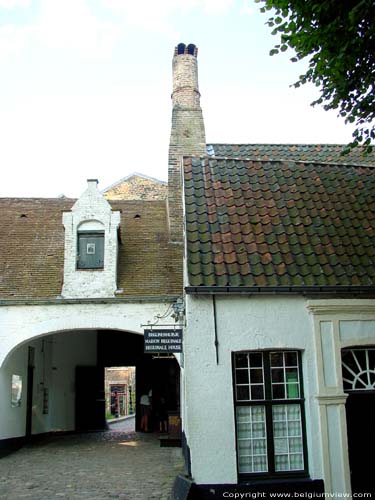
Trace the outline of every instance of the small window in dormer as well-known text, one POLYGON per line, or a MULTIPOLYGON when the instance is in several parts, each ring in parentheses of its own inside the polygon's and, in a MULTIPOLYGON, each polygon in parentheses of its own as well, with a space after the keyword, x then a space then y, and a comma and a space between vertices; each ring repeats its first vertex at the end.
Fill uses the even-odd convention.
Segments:
POLYGON ((77 267, 79 269, 104 269, 104 231, 92 231, 88 232, 84 231, 78 231, 78 244, 77 267))

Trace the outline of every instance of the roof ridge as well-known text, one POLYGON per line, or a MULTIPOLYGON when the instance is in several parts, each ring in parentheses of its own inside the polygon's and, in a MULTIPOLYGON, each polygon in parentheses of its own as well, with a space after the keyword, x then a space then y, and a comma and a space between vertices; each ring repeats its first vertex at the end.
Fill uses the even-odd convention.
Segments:
MULTIPOLYGON (((270 142, 272 143, 260 142, 249 143, 241 142, 230 143, 220 142, 207 142, 207 145, 232 145, 241 146, 264 145, 271 146, 269 145, 282 146, 341 146, 345 147, 348 145, 345 143, 296 143, 288 142, 284 143, 280 142, 270 142)), ((361 145, 357 147, 362 147, 361 145)))
POLYGON ((306 165, 308 164, 321 165, 325 165, 341 167, 368 168, 374 169, 375 166, 367 163, 349 163, 334 161, 326 161, 300 160, 285 158, 287 159, 275 159, 271 158, 269 159, 265 159, 254 157, 241 157, 219 156, 212 156, 208 155, 199 157, 185 155, 184 158, 207 159, 211 161, 214 160, 239 161, 255 161, 261 163, 298 163, 306 165))
POLYGON ((12 196, 14 197, 6 196, 0 196, 0 201, 10 200, 37 201, 39 200, 44 201, 60 201, 58 202, 76 201, 77 199, 78 198, 64 197, 59 197, 61 196, 55 197, 26 197, 20 196, 22 197, 12 196))

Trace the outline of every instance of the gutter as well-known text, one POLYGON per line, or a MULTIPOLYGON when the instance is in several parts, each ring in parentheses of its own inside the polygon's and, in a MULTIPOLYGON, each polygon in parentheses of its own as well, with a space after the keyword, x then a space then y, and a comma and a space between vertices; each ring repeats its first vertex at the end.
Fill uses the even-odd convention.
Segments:
POLYGON ((38 298, 0 299, 0 306, 12 306, 29 305, 33 306, 40 305, 63 305, 86 304, 112 304, 135 303, 143 303, 168 302, 172 303, 176 301, 179 296, 171 295, 165 295, 161 296, 137 296, 119 297, 97 298, 65 298, 61 297, 49 298, 38 298))
POLYGON ((285 286, 267 287, 227 286, 186 286, 185 289, 186 294, 197 295, 253 295, 266 294, 270 295, 285 294, 300 294, 304 295, 327 294, 372 294, 375 296, 375 285, 365 286, 334 286, 285 286))

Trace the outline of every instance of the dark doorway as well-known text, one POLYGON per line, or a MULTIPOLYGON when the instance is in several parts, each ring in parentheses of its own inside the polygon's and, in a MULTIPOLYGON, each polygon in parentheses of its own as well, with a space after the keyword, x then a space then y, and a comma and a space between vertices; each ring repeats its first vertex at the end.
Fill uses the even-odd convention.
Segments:
POLYGON ((375 493, 374 462, 371 455, 375 447, 375 348, 371 346, 362 347, 358 346, 342 350, 342 370, 344 391, 348 393, 346 408, 349 456, 352 492, 357 493, 375 493))
POLYGON ((375 392, 365 391, 361 392, 357 391, 349 394, 346 404, 347 426, 348 435, 349 457, 351 476, 352 491, 356 493, 375 493, 374 463, 372 455, 375 445, 375 392))
MULTIPOLYGON (((161 398, 165 399, 168 412, 179 413, 180 391, 180 368, 178 363, 174 356, 161 356, 144 353, 144 341, 142 335, 125 332, 115 331, 107 331, 103 330, 98 332, 98 366, 106 367, 111 366, 134 366, 136 370, 136 399, 135 403, 136 423, 136 430, 140 430, 141 411, 140 410, 140 399, 142 395, 152 393, 152 404, 155 410, 161 398)), ((151 418, 152 430, 159 430, 159 422, 155 411, 154 410, 151 418)))
POLYGON ((135 367, 136 378, 135 383, 135 394, 132 390, 132 412, 136 414, 135 430, 140 430, 141 425, 140 399, 143 394, 152 394, 152 404, 151 431, 159 431, 159 415, 156 410, 163 399, 168 417, 172 415, 174 419, 180 421, 180 368, 175 356, 161 356, 144 353, 144 347, 143 336, 127 332, 107 330, 99 330, 97 338, 97 366, 76 366, 76 376, 75 427, 77 431, 103 430, 107 428, 106 413, 105 384, 105 367, 135 367))
POLYGON ((101 430, 106 429, 105 410, 104 379, 104 369, 99 367, 76 366, 76 402, 75 406, 76 412, 75 418, 77 431, 82 431, 101 430))

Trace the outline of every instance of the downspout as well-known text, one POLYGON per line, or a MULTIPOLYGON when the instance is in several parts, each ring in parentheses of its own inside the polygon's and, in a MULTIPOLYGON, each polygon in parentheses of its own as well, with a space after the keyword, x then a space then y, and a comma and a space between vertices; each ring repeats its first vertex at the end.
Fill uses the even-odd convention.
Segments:
POLYGON ((214 293, 213 295, 213 306, 214 326, 214 342, 216 353, 216 363, 218 366, 219 362, 219 350, 218 352, 219 345, 217 329, 217 321, 216 302, 216 297, 214 293))

